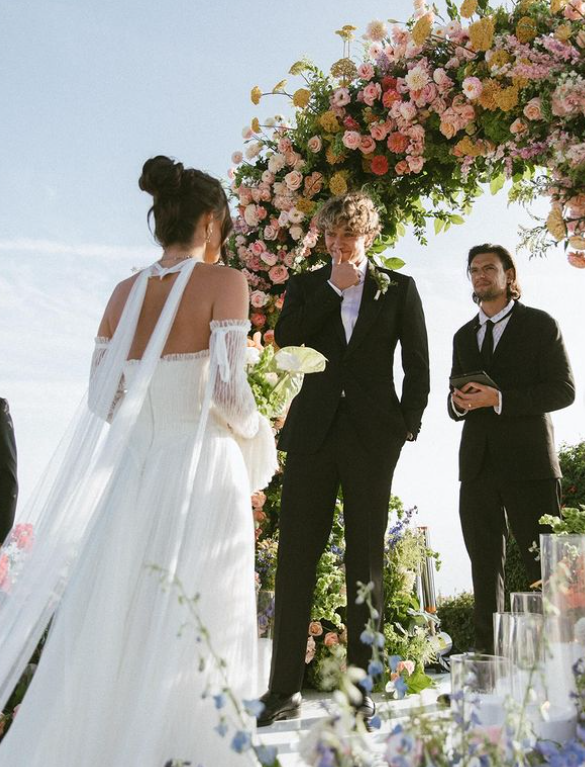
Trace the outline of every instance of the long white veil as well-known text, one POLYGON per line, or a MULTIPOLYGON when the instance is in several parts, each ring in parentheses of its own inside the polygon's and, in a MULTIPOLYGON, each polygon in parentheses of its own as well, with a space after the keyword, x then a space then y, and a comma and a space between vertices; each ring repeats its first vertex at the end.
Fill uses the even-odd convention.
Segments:
MULTIPOLYGON (((16 578, 12 584, 5 578, 5 590, 0 591, 0 711, 7 701, 59 603, 70 574, 85 540, 99 515, 100 506, 106 500, 113 473, 126 447, 145 400, 149 386, 173 324, 183 293, 196 262, 190 258, 180 269, 130 388, 125 394, 110 427, 106 421, 120 384, 146 292, 148 278, 153 275, 153 266, 143 270, 135 281, 116 331, 92 377, 90 392, 86 394, 67 432, 27 505, 17 516, 18 525, 32 525, 34 540, 30 549, 23 548, 16 578)), ((212 363, 189 475, 193 476, 197 466, 202 438, 218 365, 212 363)))

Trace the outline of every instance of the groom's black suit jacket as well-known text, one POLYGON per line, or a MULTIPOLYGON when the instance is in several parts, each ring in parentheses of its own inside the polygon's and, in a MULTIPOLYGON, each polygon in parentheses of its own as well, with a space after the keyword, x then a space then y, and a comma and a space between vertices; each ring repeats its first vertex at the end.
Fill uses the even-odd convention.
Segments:
POLYGON ((5 399, 0 398, 0 545, 4 540, 13 524, 16 506, 18 486, 16 468, 16 446, 14 436, 14 431, 8 405, 5 399))
POLYGON ((319 449, 333 421, 343 392, 347 409, 365 447, 377 452, 402 444, 408 432, 418 434, 429 391, 428 349, 423 309, 414 281, 411 277, 384 270, 393 281, 386 292, 375 299, 378 288, 374 279, 367 272, 357 322, 347 345, 340 311, 342 299, 328 283, 332 267, 328 265, 314 271, 293 276, 288 283, 284 305, 275 330, 275 339, 278 346, 305 345, 321 352, 328 360, 325 372, 306 375, 300 392, 293 401, 279 440, 279 450, 311 454, 319 449), (400 400, 395 390, 393 366, 395 347, 400 340, 404 378, 400 400))
MULTIPOLYGON (((575 387, 570 365, 559 327, 554 319, 546 313, 517 302, 494 352, 489 373, 502 392, 502 413, 498 416, 491 407, 478 409, 460 417, 453 410, 450 397, 448 404, 450 417, 464 421, 459 457, 460 481, 473 480, 479 474, 487 451, 500 476, 508 480, 531 480, 562 477, 555 447, 552 423, 548 413, 568 406, 574 401, 575 387)), ((454 337, 452 376, 483 370, 477 339, 478 316, 458 330, 454 337)))

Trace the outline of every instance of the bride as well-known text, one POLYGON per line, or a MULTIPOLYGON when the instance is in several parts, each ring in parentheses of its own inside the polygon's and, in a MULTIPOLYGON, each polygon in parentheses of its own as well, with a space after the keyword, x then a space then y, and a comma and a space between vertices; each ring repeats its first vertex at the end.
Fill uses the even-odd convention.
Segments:
POLYGON ((248 289, 243 275, 216 264, 232 227, 226 197, 218 180, 160 155, 145 163, 139 185, 153 197, 154 234, 164 250, 161 260, 116 286, 99 327, 87 399, 34 497, 17 522, 32 525, 35 538, 0 606, 0 706, 4 705, 49 620, 53 619, 41 662, 8 734, 0 745, 0 767, 161 767, 172 758, 207 767, 241 765, 247 760, 229 749, 234 727, 223 737, 214 731, 220 714, 211 695, 221 692, 219 677, 175 590, 161 584, 160 573, 180 584, 188 595, 200 595, 196 607, 216 653, 225 661, 230 686, 239 696, 251 697, 255 663, 254 535, 249 493, 266 485, 277 465, 271 425, 258 413, 244 372, 248 323, 248 289))

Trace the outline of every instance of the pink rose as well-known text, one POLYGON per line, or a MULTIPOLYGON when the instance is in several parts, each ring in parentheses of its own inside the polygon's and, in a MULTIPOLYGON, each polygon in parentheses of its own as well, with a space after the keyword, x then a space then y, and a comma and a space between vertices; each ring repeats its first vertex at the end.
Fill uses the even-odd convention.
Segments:
POLYGON ((240 164, 243 160, 243 155, 241 151, 237 151, 232 154, 231 161, 236 165, 240 164))
POLYGON ((278 228, 275 228, 272 224, 265 227, 263 235, 265 240, 269 241, 273 241, 277 239, 278 235, 278 228))
POLYGON ((288 270, 285 266, 279 265, 278 266, 274 266, 269 270, 268 274, 271 280, 275 284, 281 284, 287 281, 288 277, 288 270))
POLYGON ((323 627, 319 621, 311 621, 309 625, 308 632, 310 636, 321 636, 323 633, 323 627))
POLYGON ((271 344, 274 342, 274 330, 270 329, 269 329, 265 331, 263 339, 266 345, 271 344))
POLYGON ((278 141, 277 148, 280 153, 285 154, 291 151, 293 147, 292 142, 288 137, 283 137, 278 141))
POLYGON ((402 660, 397 663, 396 672, 400 675, 405 670, 407 674, 409 676, 414 672, 415 668, 415 663, 411 660, 402 660))
POLYGON ((260 509, 264 506, 266 501, 266 497, 265 493, 261 491, 256 491, 251 497, 252 508, 256 509, 260 509))
POLYGON ((334 92, 331 98, 331 102, 334 106, 338 107, 342 107, 350 103, 351 99, 350 93, 348 88, 337 88, 334 92))
POLYGON ((262 241, 256 240, 249 246, 249 250, 256 256, 261 256, 266 249, 265 245, 262 241))
POLYGON ((355 150, 359 148, 361 144, 361 136, 359 132, 355 131, 345 131, 342 139, 344 146, 351 150, 355 150))
POLYGON ((482 82, 476 77, 468 77, 463 80, 462 87, 464 93, 468 99, 473 100, 479 98, 482 92, 483 88, 482 82))
POLYGON ((251 305, 255 308, 261 308, 265 306, 268 301, 268 295, 262 291, 258 290, 254 290, 250 295, 250 301, 251 305))
POLYGON ((370 131, 372 138, 378 141, 383 141, 388 134, 388 127, 385 123, 378 122, 370 124, 370 131))
POLYGON ((399 107, 399 113, 402 118, 407 122, 412 120, 416 116, 417 110, 415 105, 411 102, 402 102, 399 107))
POLYGON ((443 93, 449 90, 453 87, 453 82, 450 77, 446 74, 445 70, 441 68, 437 68, 433 74, 433 80, 437 85, 441 93, 443 93))
POLYGON ((292 191, 298 190, 301 185, 303 181, 303 175, 298 171, 294 170, 285 175, 284 179, 288 188, 292 191))
POLYGON ((376 101, 380 99, 382 92, 381 85, 378 83, 370 83, 363 89, 363 101, 369 106, 373 106, 376 101))
POLYGON ((335 645, 339 644, 339 638, 337 632, 328 632, 324 637, 324 645, 327 647, 331 647, 335 645))
POLYGON ((258 205, 256 211, 259 222, 263 220, 267 217, 268 213, 268 212, 266 208, 260 205, 258 205))
POLYGON ((376 142, 371 136, 365 135, 361 137, 360 149, 362 153, 366 154, 370 154, 376 150, 376 142))
POLYGON ((542 120, 541 99, 537 97, 535 97, 528 102, 525 106, 523 112, 524 116, 531 121, 542 120))
POLYGON ((318 232, 315 230, 310 230, 305 236, 303 240, 303 245, 310 249, 314 248, 317 243, 318 239, 318 232))
POLYGON ((407 160, 402 160, 397 163, 395 167, 395 171, 397 175, 401 175, 408 174, 410 170, 407 160))
POLYGON ((423 157, 419 156, 414 157, 410 155, 407 160, 411 172, 415 173, 419 173, 422 169, 424 165, 424 161, 423 157))
POLYGON ((322 140, 320 136, 316 135, 309 139, 307 146, 309 150, 314 153, 318 153, 322 148, 322 140))
POLYGON ((305 658, 305 664, 309 664, 313 659, 315 655, 316 648, 316 644, 314 639, 312 636, 308 636, 305 658))
POLYGON ((269 266, 273 266, 277 263, 278 259, 277 255, 268 251, 265 251, 261 254, 260 258, 263 263, 269 266))
POLYGON ((369 63, 362 63, 358 68, 358 76, 362 79, 367 81, 371 80, 374 76, 375 72, 374 67, 369 63))
POLYGON ((585 14, 585 3, 581 0, 569 0, 563 11, 563 15, 568 19, 572 21, 583 21, 585 14))
POLYGON ((510 126, 510 132, 515 135, 521 135, 527 131, 527 126, 525 122, 518 117, 510 126))

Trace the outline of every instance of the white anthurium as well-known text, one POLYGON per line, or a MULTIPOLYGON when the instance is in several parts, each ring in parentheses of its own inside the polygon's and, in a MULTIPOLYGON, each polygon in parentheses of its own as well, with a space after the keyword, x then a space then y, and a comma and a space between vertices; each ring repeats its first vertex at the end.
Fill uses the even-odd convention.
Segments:
POLYGON ((323 372, 327 363, 327 359, 324 355, 312 348, 304 347, 289 346, 281 349, 275 354, 275 362, 278 369, 292 373, 299 373, 307 374, 323 372))

